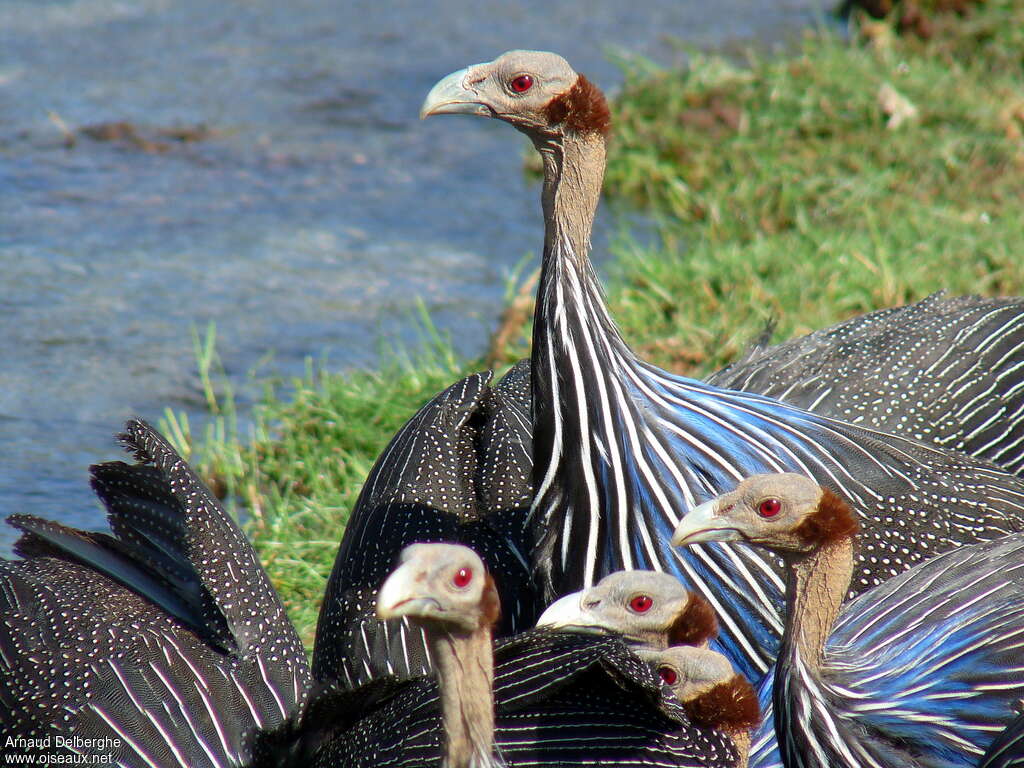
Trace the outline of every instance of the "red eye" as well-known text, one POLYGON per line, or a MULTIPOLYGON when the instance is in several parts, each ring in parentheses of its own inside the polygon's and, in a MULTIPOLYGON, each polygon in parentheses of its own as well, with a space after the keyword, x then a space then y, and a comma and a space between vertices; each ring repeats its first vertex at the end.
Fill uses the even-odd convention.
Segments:
POLYGON ((472 569, 463 567, 456 572, 453 578, 453 582, 456 587, 462 588, 467 586, 471 582, 473 575, 472 569))
POLYGON ((778 515, 781 509, 781 503, 778 499, 772 498, 762 500, 759 505, 757 511, 760 516, 764 518, 770 518, 778 515))
POLYGON ((640 594, 630 599, 629 606, 631 610, 637 613, 646 613, 651 607, 654 601, 648 595, 640 594))
POLYGON ((517 93, 522 93, 530 89, 533 84, 533 78, 527 74, 523 74, 516 77, 510 81, 510 86, 513 91, 517 93))
POLYGON ((678 674, 674 669, 668 666, 660 666, 657 671, 659 676, 663 682, 671 686, 675 684, 678 680, 678 674))

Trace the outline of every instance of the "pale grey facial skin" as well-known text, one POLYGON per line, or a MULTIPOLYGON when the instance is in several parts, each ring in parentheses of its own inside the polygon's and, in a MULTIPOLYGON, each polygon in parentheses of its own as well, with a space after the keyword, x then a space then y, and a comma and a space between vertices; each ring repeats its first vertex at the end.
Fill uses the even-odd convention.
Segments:
POLYGON ((736 674, 731 664, 725 656, 709 649, 691 646, 679 645, 660 650, 637 648, 636 654, 651 665, 662 676, 662 668, 666 667, 675 672, 676 681, 670 685, 677 699, 684 703, 692 700, 718 685, 730 681, 736 674))
POLYGON ((732 491, 696 507, 684 516, 673 533, 672 544, 677 546, 716 541, 742 541, 795 552, 805 551, 807 545, 792 532, 811 513, 816 509, 821 495, 821 489, 817 482, 805 476, 793 473, 757 474, 745 479, 732 491), (763 503, 773 499, 779 502, 779 512, 767 518, 758 511, 763 503))
POLYGON ((398 566, 388 577, 378 592, 377 605, 377 617, 383 619, 407 617, 414 620, 439 621, 469 631, 479 626, 480 610, 485 582, 485 568, 479 557, 470 548, 453 544, 413 544, 402 550, 398 566), (459 571, 469 575, 468 581, 460 586, 459 571))
POLYGON ((569 90, 576 82, 578 75, 561 56, 549 52, 514 50, 503 54, 492 62, 477 64, 452 73, 438 82, 427 95, 420 112, 420 118, 444 114, 466 114, 502 119, 525 131, 538 131, 547 127, 548 122, 543 110, 553 99, 569 90), (516 89, 516 84, 524 85, 526 80, 516 80, 524 76, 531 78, 529 87, 521 91, 516 89))
POLYGON ((564 596, 550 605, 538 620, 537 626, 571 631, 621 635, 639 642, 649 641, 651 635, 664 631, 687 605, 690 595, 677 578, 666 573, 642 570, 613 572, 591 588, 564 596), (646 612, 637 612, 630 607, 631 602, 639 595, 647 595, 653 602, 646 612))

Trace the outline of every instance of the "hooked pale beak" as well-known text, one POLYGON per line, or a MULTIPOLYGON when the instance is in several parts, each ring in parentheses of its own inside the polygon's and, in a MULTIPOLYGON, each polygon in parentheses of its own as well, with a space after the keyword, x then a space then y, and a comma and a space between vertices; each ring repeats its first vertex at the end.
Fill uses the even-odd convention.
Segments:
POLYGON ((673 546, 682 546, 690 544, 717 541, 732 541, 742 539, 738 532, 735 528, 723 526, 724 521, 717 515, 717 499, 700 504, 685 515, 674 530, 671 542, 673 546))
POLYGON ((430 116, 444 114, 463 114, 489 116, 493 114, 491 109, 481 101, 477 93, 465 85, 471 69, 480 65, 475 65, 451 73, 435 84, 426 97, 420 111, 420 118, 424 119, 430 116))
POLYGON ((595 617, 584 607, 583 602, 587 590, 582 590, 564 596, 552 603, 542 614, 538 620, 536 626, 554 629, 571 629, 575 631, 605 632, 605 628, 601 624, 599 620, 595 617))
POLYGON ((414 563, 407 563, 400 566, 390 574, 378 591, 376 611, 378 619, 392 619, 410 615, 417 616, 438 614, 441 610, 441 605, 434 597, 418 594, 421 580, 417 578, 417 569, 414 563))

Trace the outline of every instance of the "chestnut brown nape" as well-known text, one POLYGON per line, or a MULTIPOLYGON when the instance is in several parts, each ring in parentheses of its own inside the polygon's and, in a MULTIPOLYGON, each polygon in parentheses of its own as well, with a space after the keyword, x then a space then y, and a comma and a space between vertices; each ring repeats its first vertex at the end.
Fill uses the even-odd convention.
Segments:
POLYGON ((500 601, 498 591, 494 580, 489 572, 485 572, 485 581, 482 593, 481 602, 481 626, 485 626, 492 627, 497 624, 500 614, 500 601))
POLYGON ((859 524, 855 514, 848 503, 828 488, 822 487, 821 494, 816 510, 802 521, 794 530, 794 534, 809 545, 817 546, 855 535, 859 529, 859 524))
POLYGON ((609 108, 602 92, 583 75, 579 75, 573 86, 566 92, 552 99, 545 109, 545 116, 549 124, 562 124, 568 130, 577 134, 594 133, 607 137, 611 120, 609 108))
POLYGON ((685 606, 668 629, 668 645, 700 645, 716 637, 718 632, 717 616, 711 606, 703 597, 691 591, 685 606))
POLYGON ((693 722, 699 725, 729 732, 749 730, 761 723, 761 713, 756 694, 751 684, 741 675, 736 675, 729 680, 714 687, 684 704, 684 708, 693 722))

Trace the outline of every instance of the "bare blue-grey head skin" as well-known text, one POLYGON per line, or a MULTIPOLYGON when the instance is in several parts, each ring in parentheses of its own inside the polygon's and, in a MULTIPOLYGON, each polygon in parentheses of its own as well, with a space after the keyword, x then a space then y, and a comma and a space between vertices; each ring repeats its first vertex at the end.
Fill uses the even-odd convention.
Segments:
POLYGON ((476 64, 449 74, 437 83, 427 95, 420 112, 422 120, 430 116, 450 114, 473 115, 501 119, 526 132, 551 130, 545 109, 552 100, 568 91, 576 82, 578 75, 561 56, 549 52, 514 50, 503 54, 491 62, 476 64), (521 92, 516 89, 517 78, 530 77, 530 86, 521 92))
POLYGON ((817 482, 805 476, 794 473, 757 474, 745 479, 734 490, 695 507, 681 519, 672 536, 672 545, 677 546, 708 542, 731 542, 738 541, 770 547, 782 551, 803 552, 809 547, 794 531, 817 507, 823 491, 817 482), (762 504, 771 500, 778 501, 779 511, 768 518, 758 512, 762 504))

